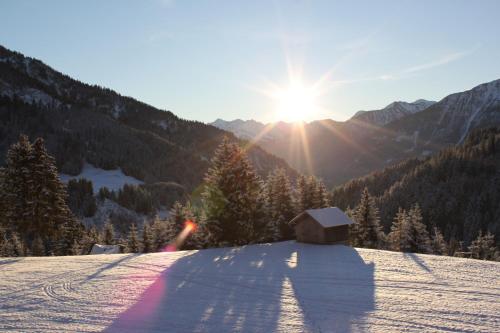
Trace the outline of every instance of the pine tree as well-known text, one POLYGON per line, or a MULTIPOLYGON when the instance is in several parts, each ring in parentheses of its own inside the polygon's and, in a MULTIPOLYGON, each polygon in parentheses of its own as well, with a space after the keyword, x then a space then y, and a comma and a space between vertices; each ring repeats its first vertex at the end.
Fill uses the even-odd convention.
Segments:
POLYGON ((217 149, 205 178, 205 187, 202 198, 206 217, 206 227, 216 245, 239 245, 259 241, 266 237, 266 227, 263 214, 263 198, 261 194, 261 182, 249 162, 245 154, 237 144, 230 142, 226 136, 217 149))
POLYGON ((478 236, 472 243, 468 248, 472 254, 472 258, 478 259, 489 260, 494 260, 496 256, 496 249, 495 245, 494 236, 489 232, 484 236, 481 230, 478 236))
POLYGON ((31 252, 33 256, 44 256, 45 254, 45 247, 43 242, 40 236, 36 236, 33 242, 32 243, 31 252))
POLYGON ((171 240, 166 221, 163 221, 158 218, 155 218, 151 226, 153 249, 152 251, 161 251, 169 242, 171 240))
POLYGON ((431 243, 432 253, 440 255, 447 255, 448 253, 448 248, 443 236, 439 229, 436 227, 433 228, 431 243))
POLYGON ((410 251, 417 253, 431 253, 432 250, 431 247, 429 235, 425 225, 422 221, 422 214, 418 203, 413 206, 408 213, 408 217, 410 224, 411 247, 410 251))
POLYGON ((265 190, 265 198, 267 215, 268 231, 271 240, 290 239, 294 237, 294 231, 293 226, 289 224, 295 215, 295 210, 294 206, 292 189, 290 181, 284 169, 276 169, 274 172, 270 174, 267 180, 265 190))
POLYGON ((49 240, 48 245, 56 244, 61 239, 63 227, 67 221, 73 218, 66 202, 67 193, 65 187, 58 176, 54 158, 48 154, 45 148, 43 139, 39 138, 31 145, 27 137, 21 134, 19 142, 12 145, 7 154, 6 166, 2 173, 3 182, 0 191, 1 198, 5 212, 5 219, 10 227, 21 235, 23 239, 29 241, 34 239, 36 235, 49 240))
POLYGON ((408 215, 406 211, 400 207, 394 219, 391 227, 391 231, 388 236, 388 245, 389 249, 396 251, 407 252, 411 251, 411 236, 410 234, 411 230, 410 223, 408 215))
POLYGON ((19 257, 24 255, 24 245, 22 241, 19 237, 17 233, 13 232, 11 236, 10 241, 10 246, 11 244, 10 251, 10 255, 15 257, 19 257))
POLYGON ((380 225, 380 221, 377 208, 374 200, 369 193, 367 188, 365 188, 362 193, 360 202, 356 208, 354 216, 356 226, 353 227, 355 240, 354 243, 358 246, 370 248, 377 248, 381 247, 384 239, 384 235, 380 225))
POLYGON ((184 225, 187 219, 184 206, 180 202, 176 201, 172 207, 170 211, 169 217, 167 220, 167 235, 168 241, 172 241, 174 239, 183 231, 184 225))
POLYGON ((127 248, 127 252, 136 253, 138 253, 140 249, 139 247, 139 243, 137 231, 135 224, 131 224, 128 236, 127 248))
POLYGON ((145 253, 153 252, 154 251, 153 244, 153 237, 149 223, 144 223, 143 227, 142 238, 142 252, 145 253))
POLYGON ((329 195, 325 185, 323 182, 313 177, 311 177, 311 186, 313 190, 313 208, 325 208, 330 206, 330 204, 329 195))
POLYGON ((110 245, 116 244, 115 243, 115 235, 114 228, 110 221, 107 221, 104 226, 104 234, 102 238, 105 244, 110 245))

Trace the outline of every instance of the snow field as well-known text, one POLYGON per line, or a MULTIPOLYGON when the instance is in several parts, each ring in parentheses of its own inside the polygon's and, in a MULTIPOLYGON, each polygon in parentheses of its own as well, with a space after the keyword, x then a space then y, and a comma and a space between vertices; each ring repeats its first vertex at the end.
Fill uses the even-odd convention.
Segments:
POLYGON ((166 253, 81 256, 76 257, 0 258, 0 331, 18 332, 325 332, 500 332, 500 263, 465 259, 352 248, 345 246, 308 245, 291 241, 242 247, 166 253))

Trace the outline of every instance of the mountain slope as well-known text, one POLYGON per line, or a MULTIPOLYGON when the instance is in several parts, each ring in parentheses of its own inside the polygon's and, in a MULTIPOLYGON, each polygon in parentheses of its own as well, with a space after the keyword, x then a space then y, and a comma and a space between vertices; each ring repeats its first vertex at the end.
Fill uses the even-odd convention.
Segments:
MULTIPOLYGON (((79 174, 85 162, 104 169, 122 169, 124 173, 149 183, 160 182, 175 182, 191 190, 200 184, 214 150, 226 134, 236 141, 236 138, 229 133, 199 122, 184 120, 167 111, 162 111, 128 97, 124 97, 108 89, 82 83, 56 71, 41 62, 0 46, 0 153, 3 157, 9 145, 15 141, 21 131, 31 137, 40 136, 45 138, 50 152, 55 155, 60 172, 74 175, 79 174)), ((293 173, 286 163, 257 147, 253 146, 248 149, 249 157, 258 171, 264 175, 277 166, 284 167, 293 173)))
POLYGON ((497 242, 500 238, 500 175, 500 127, 487 129, 476 130, 469 135, 462 145, 445 149, 433 156, 425 159, 410 159, 364 177, 352 180, 333 190, 333 203, 341 208, 354 207, 359 201, 362 191, 366 186, 375 197, 380 211, 382 222, 387 232, 399 207, 408 209, 417 202, 422 209, 424 221, 430 231, 433 226, 438 226, 443 232, 447 240, 463 240, 467 246, 482 231, 489 231, 496 236, 497 242))
POLYGON ((411 157, 422 158, 433 154, 446 147, 461 143, 469 132, 476 128, 500 125, 500 79, 476 87, 467 91, 450 95, 436 103, 422 100, 413 103, 395 102, 381 110, 359 113, 346 122, 338 122, 328 119, 310 122, 299 126, 290 123, 285 131, 281 125, 278 131, 268 124, 264 131, 265 135, 253 139, 268 151, 283 158, 295 168, 303 172, 314 174, 324 179, 329 185, 339 185, 353 178, 361 176, 411 157))
POLYGON ((429 101, 422 99, 416 101, 411 103, 399 101, 394 102, 382 109, 370 111, 358 111, 352 118, 347 121, 353 123, 362 122, 367 123, 372 125, 383 126, 398 119, 405 117, 405 116, 419 112, 427 108, 435 103, 434 101, 429 101))
POLYGON ((339 245, 314 245, 289 242, 240 247, 137 255, 129 254, 9 259, 2 259, 0 294, 2 309, 0 313, 0 330, 24 332, 152 332, 168 331, 181 332, 420 332, 494 332, 498 329, 500 263, 448 257, 352 248, 339 245))

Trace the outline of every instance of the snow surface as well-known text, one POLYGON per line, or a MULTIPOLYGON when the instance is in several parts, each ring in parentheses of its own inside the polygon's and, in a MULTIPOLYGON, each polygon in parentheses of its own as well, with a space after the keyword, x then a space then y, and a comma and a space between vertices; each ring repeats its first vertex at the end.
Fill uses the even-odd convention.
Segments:
POLYGON ((138 255, 130 254, 33 258, 0 258, 0 331, 19 332, 306 332, 440 332, 498 332, 500 327, 500 263, 466 259, 353 248, 339 245, 309 245, 291 241, 242 247, 138 255))
POLYGON ((66 174, 60 174, 61 180, 66 183, 70 180, 73 179, 85 178, 93 182, 93 187, 94 193, 98 193, 99 189, 103 187, 107 187, 108 189, 116 191, 120 189, 126 184, 138 185, 143 183, 142 181, 130 176, 125 175, 121 169, 107 170, 102 169, 94 167, 93 164, 85 163, 83 167, 82 171, 79 175, 75 176, 71 176, 66 174))

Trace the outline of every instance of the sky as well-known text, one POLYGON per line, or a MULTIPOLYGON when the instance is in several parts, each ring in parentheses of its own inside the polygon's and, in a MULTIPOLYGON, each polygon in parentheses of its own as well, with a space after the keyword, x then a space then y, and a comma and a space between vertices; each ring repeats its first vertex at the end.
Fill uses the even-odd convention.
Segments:
POLYGON ((423 1, 235 1, 153 0, 149 1, 101 0, 72 1, 58 0, 44 1, 0 0, 0 45, 41 60, 52 67, 81 81, 104 86, 162 109, 169 110, 183 118, 209 122, 218 119, 254 119, 266 122, 288 117, 276 111, 279 103, 273 92, 288 89, 291 76, 305 87, 320 87, 314 98, 315 109, 300 115, 306 120, 329 118, 344 121, 360 110, 379 109, 397 100, 412 101, 419 99, 439 100, 448 94, 469 89, 479 84, 500 78, 500 0, 465 1, 457 0, 423 1))

